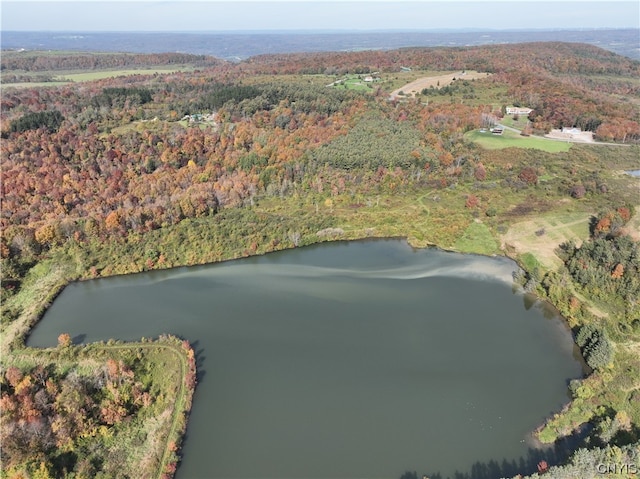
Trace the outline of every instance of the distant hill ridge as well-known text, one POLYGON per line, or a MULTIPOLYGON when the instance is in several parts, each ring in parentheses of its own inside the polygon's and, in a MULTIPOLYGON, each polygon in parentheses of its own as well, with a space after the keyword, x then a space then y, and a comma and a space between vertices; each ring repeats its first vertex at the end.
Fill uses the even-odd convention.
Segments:
POLYGON ((377 50, 268 54, 259 55, 237 62, 228 62, 212 56, 177 53, 148 54, 68 52, 18 51, 5 52, 2 56, 1 67, 3 74, 18 71, 31 72, 106 69, 114 68, 188 64, 197 68, 212 68, 225 65, 245 74, 268 74, 273 73, 320 74, 369 73, 375 71, 399 71, 405 67, 440 71, 473 70, 492 73, 507 72, 520 72, 524 74, 535 72, 556 75, 614 75, 622 77, 637 77, 640 73, 640 62, 588 44, 560 42, 535 42, 529 43, 475 46, 471 47, 410 47, 393 50, 377 50))
POLYGON ((4 53, 1 60, 1 71, 16 70, 34 72, 72 70, 91 70, 151 65, 171 65, 188 64, 203 67, 210 67, 222 63, 222 61, 210 56, 179 53, 153 53, 149 54, 113 53, 67 52, 58 52, 54 53, 38 51, 13 51, 4 53))
POLYGON ((639 29, 599 29, 595 30, 475 31, 434 31, 340 32, 292 32, 194 33, 90 32, 2 32, 2 49, 86 51, 147 53, 178 52, 213 56, 224 59, 236 61, 263 54, 334 51, 384 50, 413 47, 497 45, 507 43, 538 42, 555 41, 592 44, 627 57, 640 60, 640 49, 638 45, 639 29))
POLYGON ((274 70, 292 73, 325 73, 327 69, 362 72, 363 73, 376 70, 391 71, 400 71, 402 66, 445 71, 466 69, 492 73, 514 71, 528 72, 539 71, 554 74, 569 74, 592 75, 610 74, 626 77, 640 74, 640 62, 588 44, 559 42, 536 42, 530 43, 476 46, 472 47, 414 47, 388 51, 328 52, 259 55, 248 59, 240 65, 246 73, 267 73, 274 70))

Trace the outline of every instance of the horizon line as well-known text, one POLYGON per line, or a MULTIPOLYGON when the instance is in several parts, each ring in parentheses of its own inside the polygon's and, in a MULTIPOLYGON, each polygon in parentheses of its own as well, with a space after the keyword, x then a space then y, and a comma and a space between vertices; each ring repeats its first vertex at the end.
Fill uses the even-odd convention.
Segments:
POLYGON ((287 33, 291 34, 308 33, 404 33, 409 32, 413 33, 480 32, 526 32, 581 31, 629 30, 640 30, 640 27, 606 27, 549 27, 527 28, 479 28, 475 27, 461 28, 427 28, 423 29, 415 28, 361 29, 354 28, 336 29, 325 29, 321 28, 311 29, 245 29, 223 30, 3 30, 3 33, 68 33, 81 34, 104 33, 153 33, 164 34, 169 33, 192 34, 234 34, 251 33, 255 34, 272 33, 287 33))

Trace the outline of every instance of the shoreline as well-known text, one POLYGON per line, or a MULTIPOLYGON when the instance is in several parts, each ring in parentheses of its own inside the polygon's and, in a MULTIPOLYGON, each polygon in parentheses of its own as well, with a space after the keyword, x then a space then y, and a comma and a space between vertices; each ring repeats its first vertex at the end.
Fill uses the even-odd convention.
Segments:
MULTIPOLYGON (((179 268, 187 268, 197 266, 208 266, 254 256, 263 256, 269 253, 313 246, 330 242, 349 243, 357 241, 372 241, 399 240, 403 241, 414 251, 431 249, 439 252, 463 255, 467 257, 490 258, 500 259, 512 266, 512 271, 523 269, 523 265, 506 253, 489 255, 478 253, 463 253, 450 249, 443 248, 437 245, 418 246, 406 236, 378 237, 367 236, 358 238, 322 239, 302 246, 282 248, 263 252, 259 254, 229 258, 220 261, 206 262, 195 261, 191 264, 177 265, 166 268, 154 268, 144 272, 177 270, 179 268)), ((71 283, 85 281, 92 279, 104 279, 139 274, 132 272, 93 278, 80 277, 66 281, 58 285, 54 294, 50 295, 48 301, 41 305, 40 314, 29 323, 27 332, 22 336, 13 339, 13 344, 18 339, 23 341, 24 348, 33 329, 44 316, 47 310, 60 293, 71 283)), ((561 320, 564 328, 570 330, 567 320, 554 305, 547 300, 536 295, 534 301, 540 301, 553 308, 556 314, 561 320)), ((531 432, 531 439, 541 447, 551 447, 539 441, 536 436, 537 432, 544 426, 550 418, 548 418, 531 432)), ((115 339, 118 343, 135 348, 138 344, 145 344, 140 341, 122 341, 115 339)), ((183 441, 188 425, 187 421, 179 441, 183 441)), ((195 383, 190 393, 192 398, 195 391, 195 383)), ((11 351, 19 354, 21 348, 11 351)), ((520 294, 525 292, 520 288, 519 289, 520 294)), ((511 280, 512 285, 517 284, 511 280)), ((568 407, 570 403, 564 406, 568 407)), ((87 343, 90 345, 95 343, 87 343)))

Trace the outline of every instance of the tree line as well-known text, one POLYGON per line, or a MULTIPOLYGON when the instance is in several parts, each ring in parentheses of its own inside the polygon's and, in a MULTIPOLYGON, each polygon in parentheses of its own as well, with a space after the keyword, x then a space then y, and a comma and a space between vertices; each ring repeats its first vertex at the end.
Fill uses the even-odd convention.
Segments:
POLYGON ((83 70, 148 66, 171 65, 190 64, 201 67, 212 66, 224 63, 224 61, 210 56, 181 53, 161 53, 139 54, 107 53, 96 54, 92 53, 54 54, 42 52, 23 51, 25 52, 4 52, 0 61, 0 70, 4 72, 16 70, 26 72, 62 71, 73 70, 83 70))

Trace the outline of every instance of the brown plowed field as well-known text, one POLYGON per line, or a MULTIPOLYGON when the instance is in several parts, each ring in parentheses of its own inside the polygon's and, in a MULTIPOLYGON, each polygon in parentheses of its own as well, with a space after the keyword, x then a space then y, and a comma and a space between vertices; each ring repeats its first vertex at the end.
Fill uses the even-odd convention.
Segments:
POLYGON ((421 92, 423 89, 431 87, 443 87, 452 83, 454 79, 470 80, 484 78, 488 77, 491 74, 472 71, 467 71, 465 72, 456 72, 439 75, 420 78, 411 82, 392 92, 390 96, 393 98, 397 97, 400 92, 403 92, 407 96, 415 96, 415 94, 421 92))

